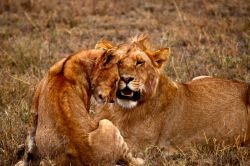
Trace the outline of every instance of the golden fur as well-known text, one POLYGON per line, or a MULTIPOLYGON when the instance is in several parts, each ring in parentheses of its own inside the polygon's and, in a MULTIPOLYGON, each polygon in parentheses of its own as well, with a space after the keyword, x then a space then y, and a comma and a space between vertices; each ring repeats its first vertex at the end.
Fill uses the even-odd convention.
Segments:
POLYGON ((178 83, 171 80, 161 71, 162 66, 167 61, 170 49, 166 48, 155 51, 150 50, 145 44, 146 37, 140 37, 130 43, 118 45, 113 53, 121 56, 118 67, 120 76, 119 86, 117 92, 117 102, 113 104, 107 104, 98 106, 96 110, 97 114, 96 119, 98 121, 104 118, 109 119, 114 125, 118 127, 122 135, 130 148, 136 153, 142 152, 148 147, 154 145, 158 146, 167 152, 172 152, 172 150, 185 148, 194 143, 204 143, 207 139, 212 138, 229 143, 242 142, 248 143, 250 138, 249 103, 250 99, 249 96, 250 90, 248 85, 243 82, 206 77, 201 78, 185 83, 178 83))
POLYGON ((33 114, 31 117, 31 125, 29 141, 29 155, 33 154, 36 146, 38 151, 39 157, 51 159, 52 163, 58 165, 93 165, 102 164, 104 165, 113 164, 120 159, 133 163, 137 162, 128 151, 128 148, 119 131, 109 120, 102 120, 98 123, 93 121, 89 114, 90 100, 91 93, 100 102, 109 102, 114 100, 114 94, 116 90, 116 83, 119 78, 117 67, 117 61, 118 57, 111 54, 107 51, 101 50, 89 50, 80 52, 61 60, 50 68, 47 74, 38 85, 33 98, 33 114))

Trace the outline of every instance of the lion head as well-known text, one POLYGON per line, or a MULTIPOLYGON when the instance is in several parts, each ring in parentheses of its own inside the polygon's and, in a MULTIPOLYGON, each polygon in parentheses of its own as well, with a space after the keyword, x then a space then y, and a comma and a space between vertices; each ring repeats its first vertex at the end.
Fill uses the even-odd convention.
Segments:
POLYGON ((115 95, 116 93, 119 76, 117 65, 118 60, 119 60, 118 56, 112 53, 112 50, 110 50, 109 42, 107 41, 101 40, 96 44, 95 48, 101 50, 105 52, 103 55, 99 56, 95 62, 95 63, 91 77, 91 81, 92 93, 97 102, 101 103, 106 102, 111 102, 111 103, 115 101, 115 95))
POLYGON ((117 101, 119 105, 125 108, 132 108, 142 103, 147 100, 155 94, 157 86, 159 81, 160 75, 160 70, 164 63, 168 59, 169 53, 169 48, 164 48, 154 51, 151 50, 146 46, 145 41, 147 40, 147 36, 138 36, 128 43, 118 45, 117 47, 113 48, 113 54, 118 55, 119 59, 118 63, 118 67, 120 78, 117 91, 116 92, 117 101))
POLYGON ((87 87, 91 87, 91 92, 97 102, 114 102, 115 98, 115 94, 117 86, 117 83, 119 79, 119 75, 117 66, 118 58, 115 54, 111 54, 109 50, 94 49, 90 50, 79 52, 61 60, 52 66, 49 71, 49 75, 54 76, 63 73, 64 76, 74 84, 78 84, 79 86, 83 85, 87 87))

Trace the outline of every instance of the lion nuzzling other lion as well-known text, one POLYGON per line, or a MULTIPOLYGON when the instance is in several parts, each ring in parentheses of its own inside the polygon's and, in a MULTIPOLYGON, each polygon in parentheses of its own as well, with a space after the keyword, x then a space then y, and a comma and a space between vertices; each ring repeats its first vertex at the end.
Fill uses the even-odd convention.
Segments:
POLYGON ((144 163, 139 159, 133 158, 118 129, 109 120, 101 120, 99 124, 93 121, 89 114, 90 102, 90 97, 92 93, 99 102, 109 102, 114 100, 117 82, 119 78, 117 66, 117 61, 119 57, 112 54, 108 51, 98 49, 94 50, 83 51, 65 58, 58 62, 50 68, 47 74, 37 86, 33 99, 33 113, 31 117, 31 126, 29 139, 28 156, 35 153, 35 145, 38 152, 38 156, 43 159, 47 159, 51 160, 52 164, 60 165, 92 165, 105 164, 103 165, 113 164, 120 159, 136 164, 144 163))
POLYGON ((95 112, 99 112, 95 118, 98 121, 103 118, 111 120, 114 125, 118 127, 121 133, 128 145, 135 153, 142 152, 149 146, 157 146, 170 153, 178 149, 184 149, 193 143, 205 143, 207 139, 212 138, 229 143, 249 143, 250 139, 250 117, 249 113, 250 93, 249 85, 242 82, 216 78, 204 77, 185 83, 174 82, 166 76, 162 69, 169 56, 169 48, 164 48, 154 51, 148 48, 145 43, 146 37, 141 36, 130 42, 118 45, 113 54, 121 56, 118 66, 120 77, 117 93, 117 102, 113 104, 99 105, 95 112))

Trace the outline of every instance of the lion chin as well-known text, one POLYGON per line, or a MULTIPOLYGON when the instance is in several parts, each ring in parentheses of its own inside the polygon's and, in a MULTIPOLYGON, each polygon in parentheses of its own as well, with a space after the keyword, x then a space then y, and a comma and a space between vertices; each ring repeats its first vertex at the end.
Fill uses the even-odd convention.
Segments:
POLYGON ((129 100, 123 99, 118 99, 117 97, 117 103, 122 107, 126 109, 131 109, 137 106, 138 102, 136 101, 129 100))
POLYGON ((125 86, 127 87, 117 90, 116 94, 117 98, 117 103, 122 107, 126 109, 131 109, 137 106, 138 102, 139 101, 141 97, 141 93, 139 89, 139 91, 131 90, 133 89, 129 87, 129 86, 125 86))

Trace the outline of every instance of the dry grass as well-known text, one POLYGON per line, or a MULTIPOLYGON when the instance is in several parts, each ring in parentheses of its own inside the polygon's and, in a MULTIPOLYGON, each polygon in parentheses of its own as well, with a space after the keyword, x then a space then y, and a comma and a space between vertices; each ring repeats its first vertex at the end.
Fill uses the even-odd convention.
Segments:
MULTIPOLYGON (((169 76, 178 81, 186 81, 196 76, 203 75, 208 75, 240 80, 250 82, 250 4, 248 0, 216 0, 198 0, 190 1, 172 0, 168 1, 162 0, 140 0, 120 1, 116 0, 90 1, 73 0, 69 1, 53 0, 18 0, 2 0, 0 4, 0 129, 0 165, 11 165, 18 160, 15 153, 19 144, 25 141, 27 118, 29 112, 32 94, 35 85, 42 77, 51 64, 66 55, 81 49, 92 48, 99 38, 106 38, 116 43, 125 41, 129 37, 141 33, 150 34, 152 43, 155 47, 170 46, 172 50, 172 55, 166 70, 169 76)), ((199 147, 194 147, 187 153, 182 153, 163 159, 161 153, 156 147, 156 152, 148 156, 148 165, 172 165, 250 165, 249 149, 237 146, 224 149, 221 145, 212 143, 199 147)), ((155 148, 150 148, 144 152, 150 154, 151 149, 155 148)))
POLYGON ((202 166, 211 166, 215 165, 228 166, 246 166, 250 164, 250 157, 249 148, 239 146, 237 144, 233 146, 227 146, 214 140, 211 140, 207 142, 207 144, 200 145, 195 145, 191 146, 189 151, 184 152, 180 150, 178 153, 170 155, 171 156, 164 156, 164 155, 161 151, 161 150, 156 147, 150 147, 145 151, 147 164, 149 166, 156 166, 154 165, 160 166, 162 165, 167 166, 165 165, 174 166, 182 166, 186 165, 191 166, 197 165, 202 166))

